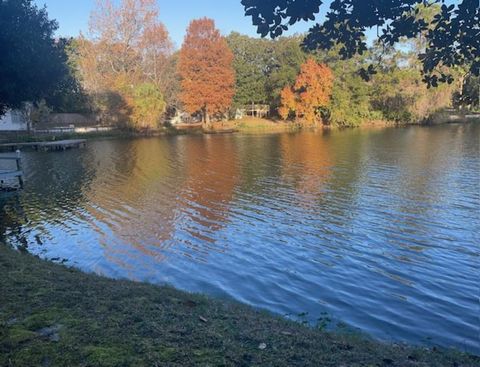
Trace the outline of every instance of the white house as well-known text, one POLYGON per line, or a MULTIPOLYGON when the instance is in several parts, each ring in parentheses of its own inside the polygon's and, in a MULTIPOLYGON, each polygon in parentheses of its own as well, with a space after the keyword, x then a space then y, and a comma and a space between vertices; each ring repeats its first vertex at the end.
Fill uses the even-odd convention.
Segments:
POLYGON ((28 120, 21 111, 17 110, 8 110, 4 116, 0 116, 0 131, 27 131, 29 126, 28 120))

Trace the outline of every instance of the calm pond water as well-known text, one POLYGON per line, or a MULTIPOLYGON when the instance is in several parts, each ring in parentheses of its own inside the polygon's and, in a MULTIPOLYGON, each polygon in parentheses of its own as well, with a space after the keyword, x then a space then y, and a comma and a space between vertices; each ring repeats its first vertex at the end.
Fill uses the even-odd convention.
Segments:
POLYGON ((86 149, 55 153, 25 152, 26 188, 19 194, 1 199, 0 234, 9 245, 26 247, 33 254, 107 276, 156 283, 168 283, 182 289, 223 297, 228 297, 290 317, 315 322, 326 315, 382 339, 454 346, 480 354, 479 332, 480 124, 395 129, 285 134, 163 137, 147 139, 90 141, 86 149))

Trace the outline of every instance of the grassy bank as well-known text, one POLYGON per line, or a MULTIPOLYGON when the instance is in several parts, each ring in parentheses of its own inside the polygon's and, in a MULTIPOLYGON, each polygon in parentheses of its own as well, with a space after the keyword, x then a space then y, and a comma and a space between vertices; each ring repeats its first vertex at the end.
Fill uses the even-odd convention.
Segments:
MULTIPOLYGON (((201 126, 189 128, 185 126, 181 128, 169 127, 162 127, 145 131, 124 130, 120 129, 116 130, 101 132, 77 133, 40 134, 38 135, 20 132, 16 133, 8 133, 0 134, 0 143, 16 143, 59 140, 68 139, 95 139, 118 138, 130 138, 172 135, 201 134, 202 130, 201 126)), ((212 123, 212 130, 216 131, 229 130, 231 129, 243 133, 266 133, 293 132, 301 130, 302 126, 293 122, 271 119, 249 117, 242 119, 216 122, 212 123)), ((356 126, 318 126, 317 129, 323 129, 366 128, 364 129, 393 127, 415 125, 432 125, 445 124, 451 122, 463 123, 474 122, 478 122, 480 119, 468 119, 460 117, 453 119, 447 115, 443 114, 422 122, 408 123, 398 123, 391 121, 378 120, 372 121, 365 121, 362 125, 356 126)))
POLYGON ((237 128, 242 132, 271 132, 294 131, 299 130, 300 126, 292 122, 287 122, 276 120, 265 119, 255 118, 246 118, 233 123, 235 123, 237 128))
POLYGON ((243 118, 245 119, 222 122, 217 122, 213 124, 213 130, 231 129, 235 129, 243 133, 266 133, 273 132, 271 133, 283 132, 293 132, 305 129, 309 130, 313 129, 316 130, 320 129, 329 130, 349 128, 383 128, 401 126, 407 124, 399 124, 392 121, 377 120, 373 121, 365 121, 362 125, 356 126, 335 126, 329 125, 307 126, 291 121, 287 121, 271 119, 257 118, 250 118, 243 118))
POLYGON ((142 132, 138 132, 131 130, 121 130, 121 129, 109 131, 101 132, 75 133, 40 134, 18 133, 10 133, 0 137, 0 143, 22 143, 44 141, 48 141, 72 139, 95 139, 118 138, 123 138, 146 137, 150 136, 173 135, 183 134, 183 132, 170 128, 159 128, 159 129, 142 132))
POLYGON ((441 351, 382 344, 357 335, 333 333, 311 328, 234 303, 209 299, 203 296, 190 294, 170 288, 102 278, 41 260, 30 255, 17 252, 0 243, 0 366, 259 366, 480 366, 480 359, 453 351, 441 351))
MULTIPOLYGON (((261 118, 247 117, 249 118, 238 119, 240 120, 216 121, 211 123, 210 128, 211 131, 216 131, 233 130, 244 133, 264 133, 273 132, 296 131, 300 129, 299 125, 292 122, 288 122, 277 120, 261 118)), ((187 125, 182 125, 182 127, 177 130, 186 133, 195 133, 202 132, 202 128, 201 125, 196 125, 195 128, 187 128, 187 125)))

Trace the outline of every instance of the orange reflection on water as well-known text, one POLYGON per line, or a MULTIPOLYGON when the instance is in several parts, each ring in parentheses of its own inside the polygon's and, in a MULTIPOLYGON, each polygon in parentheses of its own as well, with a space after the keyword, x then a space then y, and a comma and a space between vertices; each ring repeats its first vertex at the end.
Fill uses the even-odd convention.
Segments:
POLYGON ((192 220, 212 230, 219 230, 227 219, 229 206, 233 196, 234 190, 240 179, 238 159, 238 153, 234 139, 229 136, 221 136, 217 137, 206 137, 192 140, 184 146, 186 154, 186 180, 180 194, 186 204, 193 210, 189 211, 192 220))
POLYGON ((331 146, 326 138, 320 139, 318 134, 324 134, 322 131, 314 134, 282 134, 279 141, 280 143, 283 161, 282 178, 290 180, 294 180, 298 194, 302 195, 318 195, 328 180, 331 174, 331 168, 333 164, 333 160, 331 146))

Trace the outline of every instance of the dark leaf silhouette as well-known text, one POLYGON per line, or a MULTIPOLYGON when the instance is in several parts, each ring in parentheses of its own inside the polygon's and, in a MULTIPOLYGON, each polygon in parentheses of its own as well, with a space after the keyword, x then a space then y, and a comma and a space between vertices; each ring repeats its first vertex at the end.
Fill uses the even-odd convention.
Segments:
MULTIPOLYGON (((466 65, 470 74, 479 76, 480 70, 480 6, 478 0, 462 0, 455 4, 445 5, 442 0, 434 0, 427 2, 416 0, 333 0, 324 21, 313 26, 310 30, 304 44, 307 49, 330 49, 336 44, 341 45, 340 54, 346 59, 366 51, 366 31, 375 27, 379 32, 378 41, 383 44, 393 46, 403 38, 412 39, 425 32, 427 40, 426 53, 420 57, 423 67, 424 81, 430 86, 437 86, 439 82, 448 82, 452 77, 443 67, 466 65), (418 7, 422 2, 428 7, 441 4, 440 12, 429 22, 414 15, 419 13, 418 7)), ((317 15, 323 2, 319 0, 242 0, 246 15, 252 17, 252 22, 262 36, 278 37, 290 26, 300 21, 310 20, 317 15)), ((363 70, 361 74, 367 79, 367 75, 363 70)))

